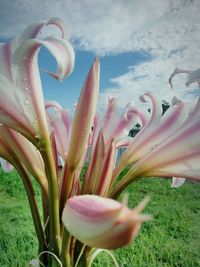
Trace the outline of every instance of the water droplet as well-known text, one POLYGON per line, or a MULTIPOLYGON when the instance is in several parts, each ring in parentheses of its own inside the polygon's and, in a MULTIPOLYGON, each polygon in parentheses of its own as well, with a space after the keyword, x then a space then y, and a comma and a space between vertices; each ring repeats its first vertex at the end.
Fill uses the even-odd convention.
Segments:
POLYGON ((33 124, 37 124, 38 122, 38 120, 34 120, 33 123, 33 124))
POLYGON ((25 105, 29 105, 30 103, 28 99, 27 98, 24 102, 25 105))
POLYGON ((31 90, 28 88, 25 89, 28 94, 31 94, 31 90))

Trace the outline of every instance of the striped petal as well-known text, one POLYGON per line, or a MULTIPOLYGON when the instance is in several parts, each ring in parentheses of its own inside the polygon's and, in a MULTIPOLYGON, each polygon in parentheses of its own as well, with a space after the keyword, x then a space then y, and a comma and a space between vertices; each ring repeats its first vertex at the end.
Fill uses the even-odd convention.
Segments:
POLYGON ((173 188, 177 188, 181 186, 185 183, 185 178, 177 177, 173 177, 172 180, 171 187, 173 188))
POLYGON ((96 107, 97 103, 99 88, 99 60, 96 58, 90 70, 82 90, 78 104, 77 104, 75 116, 73 121, 72 128, 71 136, 72 136, 69 147, 69 152, 67 162, 68 160, 68 167, 73 169, 77 167, 81 161, 84 155, 85 150, 91 130, 95 114, 96 107))
POLYGON ((142 129, 141 129, 127 149, 123 154, 115 171, 117 176, 121 170, 128 165, 133 164, 139 160, 143 157, 150 151, 161 143, 171 135, 179 128, 189 115, 190 107, 188 104, 181 101, 176 104, 172 106, 165 112, 162 117, 162 105, 158 98, 152 93, 147 95, 152 99, 152 104, 153 110, 151 116, 149 120, 142 129))
POLYGON ((69 199, 66 204, 63 212, 62 219, 63 222, 68 231, 77 239, 89 246, 98 248, 115 249, 129 244, 136 236, 139 231, 142 222, 148 220, 150 216, 141 215, 140 213, 144 208, 147 202, 146 200, 138 205, 135 209, 131 210, 122 204, 114 200, 93 195, 83 195, 81 196, 77 196, 69 199))
POLYGON ((47 184, 45 172, 45 167, 41 156, 38 150, 25 138, 23 136, 12 129, 1 125, 0 128, 0 146, 2 146, 2 142, 5 145, 7 153, 5 153, 0 151, 0 156, 7 159, 7 154, 8 152, 9 154, 9 162, 15 162, 16 159, 21 162, 21 163, 31 175, 36 178, 41 185, 47 193, 47 184))
MULTIPOLYGON (((10 63, 10 72, 12 77, 9 78, 3 70, 0 74, 0 95, 1 111, 0 122, 15 129, 21 133, 34 143, 38 143, 38 139, 46 137, 48 133, 47 128, 46 118, 43 100, 42 88, 40 78, 38 64, 38 53, 41 45, 45 46, 55 58, 58 66, 57 72, 54 76, 58 79, 63 79, 66 75, 70 74, 73 68, 74 58, 74 53, 71 46, 67 40, 56 38, 48 38, 44 40, 34 39, 26 39, 36 37, 45 23, 29 27, 20 37, 15 39, 11 44, 10 63)), ((51 22, 55 24, 55 21, 51 22)))
POLYGON ((47 112, 48 122, 50 134, 53 131, 57 149, 59 156, 61 156, 64 162, 67 158, 68 152, 71 135, 72 115, 71 114, 68 110, 63 110, 61 106, 57 103, 53 102, 47 102, 45 105, 47 112), (50 108, 54 108, 54 112, 50 111, 47 110, 50 108))
MULTIPOLYGON (((139 177, 159 176, 164 177, 180 177, 200 180, 200 167, 199 163, 200 159, 200 118, 199 114, 200 108, 200 98, 191 111, 191 106, 185 105, 182 101, 175 107, 174 111, 175 117, 173 119, 173 112, 169 111, 164 120, 164 127, 166 135, 164 133, 163 138, 157 137, 159 142, 155 145, 153 136, 151 149, 146 152, 132 167, 126 175, 122 179, 113 190, 111 196, 116 198, 119 194, 126 186, 139 177), (169 121, 173 122, 171 126, 170 123, 166 123, 170 117, 169 121), (182 112, 182 104, 184 109, 186 113, 182 112)), ((155 136, 156 134, 156 130, 162 129, 159 123, 155 130, 155 136)), ((117 168, 114 173, 113 177, 117 177, 117 168)), ((161 121, 161 125, 162 127, 162 119, 161 121)), ((149 144, 151 144, 151 138, 149 144)))

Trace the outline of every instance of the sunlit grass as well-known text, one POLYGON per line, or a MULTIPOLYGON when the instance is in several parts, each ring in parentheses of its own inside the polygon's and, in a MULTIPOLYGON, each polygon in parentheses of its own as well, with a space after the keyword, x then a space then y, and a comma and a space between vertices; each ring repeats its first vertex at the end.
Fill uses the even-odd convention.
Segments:
MULTIPOLYGON (((144 196, 148 195, 152 198, 144 212, 153 214, 154 219, 144 224, 139 234, 134 243, 125 248, 116 250, 114 253, 119 263, 120 267, 146 267, 153 266, 157 267, 161 266, 168 267, 178 266, 189 267, 196 267, 200 266, 200 185, 195 183, 188 182, 179 189, 170 189, 170 180, 154 178, 149 179, 147 178, 139 181, 129 187, 129 207, 134 207, 144 196)), ((5 267, 24 267, 28 261, 37 256, 37 243, 29 209, 22 183, 16 172, 5 174, 0 169, 0 256, 0 266, 5 267)), ((100 254, 95 261, 93 266, 98 267, 113 267, 112 262, 106 254, 100 254)), ((36 189, 36 194, 39 199, 39 191, 36 189)))

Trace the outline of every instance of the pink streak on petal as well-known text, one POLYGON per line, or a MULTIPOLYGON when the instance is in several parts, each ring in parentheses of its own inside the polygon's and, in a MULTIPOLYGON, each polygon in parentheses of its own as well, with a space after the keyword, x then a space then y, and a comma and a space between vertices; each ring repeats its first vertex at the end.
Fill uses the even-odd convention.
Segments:
POLYGON ((47 23, 47 25, 53 25, 57 26, 61 31, 63 40, 64 39, 69 39, 70 36, 69 31, 66 27, 65 23, 60 19, 58 18, 54 18, 50 20, 47 23))
POLYGON ((1 166, 3 170, 5 173, 9 173, 9 172, 13 171, 14 167, 7 161, 1 158, 0 160, 1 166))
POLYGON ((62 108, 59 103, 58 103, 55 101, 46 101, 45 104, 45 108, 48 109, 53 108, 57 110, 57 111, 61 111, 62 109, 62 108))
POLYGON ((177 188, 184 184, 185 180, 185 178, 177 177, 173 177, 171 187, 173 188, 177 188))

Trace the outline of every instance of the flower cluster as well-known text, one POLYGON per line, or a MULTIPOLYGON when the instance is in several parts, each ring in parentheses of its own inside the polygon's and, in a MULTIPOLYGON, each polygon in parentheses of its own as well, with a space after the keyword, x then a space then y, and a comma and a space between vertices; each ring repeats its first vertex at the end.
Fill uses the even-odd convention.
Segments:
MULTIPOLYGON (((196 102, 188 103, 174 98, 169 108, 163 115, 161 102, 154 93, 148 92, 140 98, 141 102, 150 101, 152 105, 150 113, 143 108, 130 105, 126 106, 124 112, 120 112, 117 99, 109 97, 104 113, 97 113, 97 105, 99 90, 100 63, 98 58, 95 59, 84 83, 74 116, 67 109, 63 109, 59 104, 53 101, 44 102, 38 63, 38 56, 41 45, 45 47, 55 58, 57 62, 57 72, 53 73, 46 69, 46 73, 60 81, 72 72, 75 58, 73 49, 69 41, 69 35, 63 22, 58 19, 52 19, 47 22, 40 22, 30 26, 20 35, 7 44, 0 44, 0 151, 1 163, 4 170, 9 171, 14 167, 20 174, 27 194, 39 245, 40 260, 44 266, 57 266, 61 263, 63 267, 77 266, 79 261, 87 266, 88 256, 92 247, 97 248, 113 249, 127 245, 134 239, 139 230, 142 223, 151 217, 141 214, 148 200, 146 198, 133 209, 128 209, 126 200, 120 204, 117 199, 121 192, 131 183, 143 177, 157 176, 162 177, 174 177, 172 185, 176 187, 184 181, 178 177, 200 180, 200 167, 199 163, 200 155, 200 98, 196 102), (41 188, 43 211, 43 220, 41 219, 30 176, 34 177, 41 188), (51 23, 60 30, 60 37, 48 37, 44 39, 40 39, 40 32, 51 23), (130 129, 138 123, 142 126, 140 132, 133 138, 126 136, 130 129), (117 151, 122 147, 126 148, 119 161, 116 161, 117 151), (124 169, 128 170, 126 175, 119 181, 117 178, 124 169)), ((189 76, 195 78, 192 71, 189 76)))

